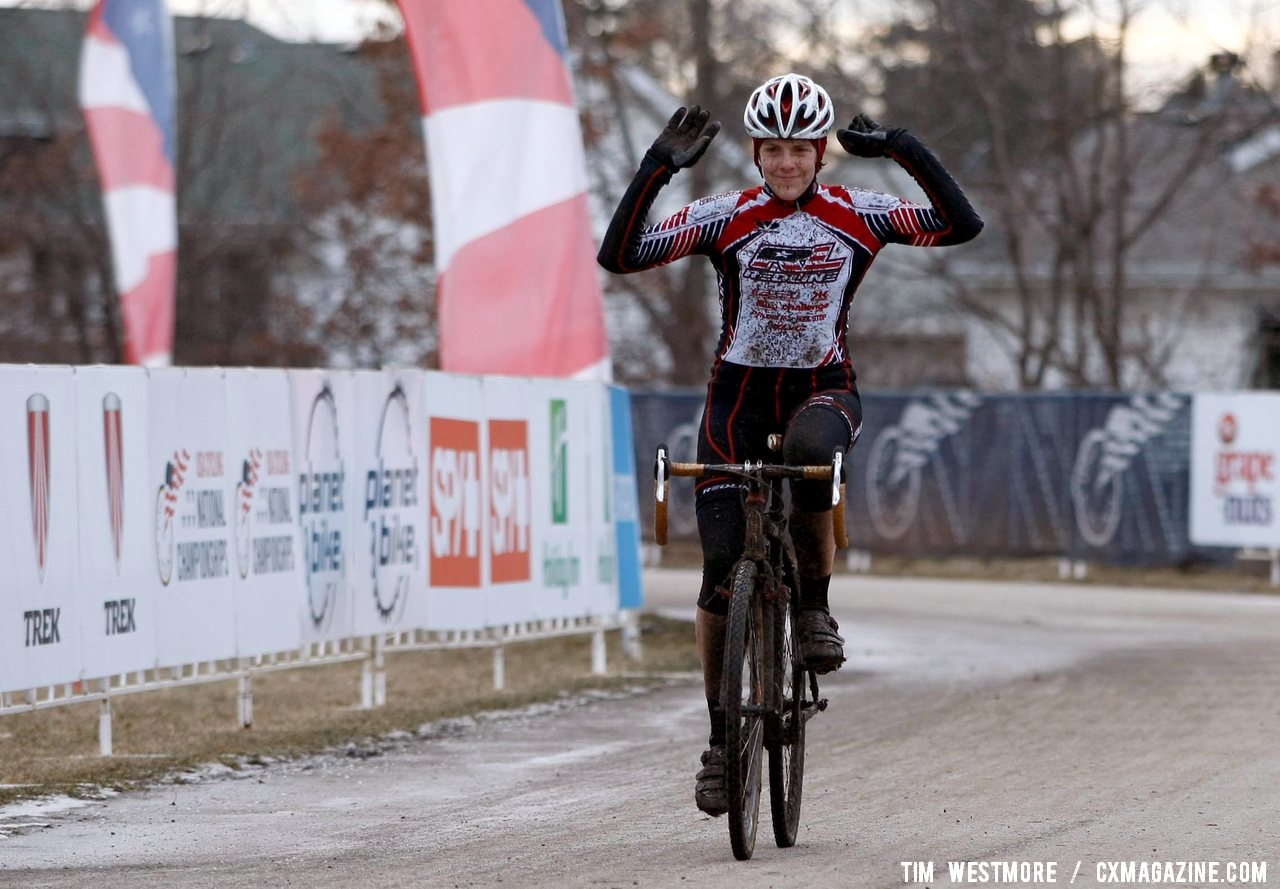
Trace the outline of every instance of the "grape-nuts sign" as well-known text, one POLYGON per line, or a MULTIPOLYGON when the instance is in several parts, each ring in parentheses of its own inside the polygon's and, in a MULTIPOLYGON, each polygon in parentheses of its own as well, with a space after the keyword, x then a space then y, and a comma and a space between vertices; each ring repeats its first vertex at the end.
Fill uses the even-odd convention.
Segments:
POLYGON ((1196 395, 1194 403, 1192 434, 1190 540, 1199 545, 1280 547, 1280 419, 1280 394, 1262 393, 1196 395))

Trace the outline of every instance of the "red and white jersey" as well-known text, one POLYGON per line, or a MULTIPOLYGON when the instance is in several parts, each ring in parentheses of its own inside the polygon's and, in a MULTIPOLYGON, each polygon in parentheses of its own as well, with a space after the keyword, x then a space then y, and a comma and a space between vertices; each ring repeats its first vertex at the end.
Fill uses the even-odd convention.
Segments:
POLYGON ((645 226, 644 215, 672 173, 647 156, 612 222, 598 259, 611 272, 632 272, 659 266, 693 254, 707 255, 717 273, 723 326, 715 360, 753 367, 810 368, 847 362, 848 311, 856 290, 878 252, 890 242, 918 246, 949 245, 971 239, 982 223, 938 162, 928 155, 945 181, 926 174, 917 176, 927 193, 944 195, 927 206, 873 191, 815 183, 797 202, 780 201, 764 186, 703 198, 685 207, 656 226, 645 226))

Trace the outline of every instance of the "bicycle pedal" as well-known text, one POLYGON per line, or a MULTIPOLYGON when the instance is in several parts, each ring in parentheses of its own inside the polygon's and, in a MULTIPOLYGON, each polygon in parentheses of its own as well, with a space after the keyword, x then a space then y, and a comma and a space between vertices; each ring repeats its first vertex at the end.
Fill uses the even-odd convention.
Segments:
POLYGON ((815 702, 815 706, 818 711, 826 711, 828 704, 828 699, 820 699, 815 702))

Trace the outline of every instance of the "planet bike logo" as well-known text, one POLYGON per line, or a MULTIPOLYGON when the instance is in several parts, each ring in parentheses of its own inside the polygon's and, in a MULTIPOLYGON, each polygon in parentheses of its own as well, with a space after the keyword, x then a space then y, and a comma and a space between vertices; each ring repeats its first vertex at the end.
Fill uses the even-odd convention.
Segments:
POLYGON ((306 574, 309 616, 315 630, 324 630, 332 621, 345 570, 345 549, 343 532, 345 511, 345 471, 340 449, 336 401, 330 388, 326 383, 312 402, 308 417, 303 453, 305 461, 298 476, 298 497, 306 574))
POLYGON ((489 445, 489 469, 490 575, 494 583, 527 581, 531 579, 531 518, 528 431, 528 422, 523 420, 490 420, 488 425, 489 445))
POLYGON ((432 416, 429 425, 431 444, 430 493, 430 570, 432 586, 479 587, 481 578, 481 556, 480 552, 481 508, 479 422, 432 416))
POLYGON ((413 571, 421 560, 416 521, 419 473, 417 456, 413 453, 409 404, 403 388, 397 384, 385 401, 377 442, 378 466, 366 472, 364 519, 369 532, 372 561, 373 594, 379 618, 393 624, 404 611, 410 593, 413 571))
POLYGON ((1261 488, 1276 482, 1276 451, 1235 449, 1229 449, 1240 435, 1241 425, 1232 413, 1226 413, 1219 420, 1217 429, 1222 448, 1214 457, 1213 494, 1221 499, 1225 525, 1268 526, 1272 524, 1275 514, 1272 497, 1261 488))
POLYGON ((37 393, 30 396, 27 401, 27 434, 30 503, 35 550, 39 580, 43 584, 48 548, 50 501, 50 403, 45 395, 37 393))
POLYGON ((562 399, 555 399, 550 402, 551 497, 552 518, 553 524, 565 524, 569 521, 568 420, 567 403, 562 399))

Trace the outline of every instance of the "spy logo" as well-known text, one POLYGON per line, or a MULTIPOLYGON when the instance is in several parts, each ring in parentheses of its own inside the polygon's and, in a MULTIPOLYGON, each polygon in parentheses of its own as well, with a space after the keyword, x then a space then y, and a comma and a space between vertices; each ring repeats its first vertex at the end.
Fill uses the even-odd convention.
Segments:
POLYGON ((489 425, 489 510, 491 553, 491 580, 496 583, 531 580, 530 542, 531 530, 528 423, 522 420, 490 420, 489 425))
POLYGON ((431 451, 430 484, 430 515, 431 581, 433 586, 479 587, 481 572, 480 537, 481 527, 479 422, 433 417, 430 421, 431 451))
POLYGON ((27 424, 29 484, 33 532, 39 579, 43 582, 47 553, 50 499, 50 448, 49 399, 42 394, 37 393, 30 396, 27 402, 27 424))
POLYGON ((552 521, 556 524, 564 524, 568 522, 569 503, 568 455, 568 415, 566 402, 562 399, 555 399, 550 402, 551 490, 552 521))

